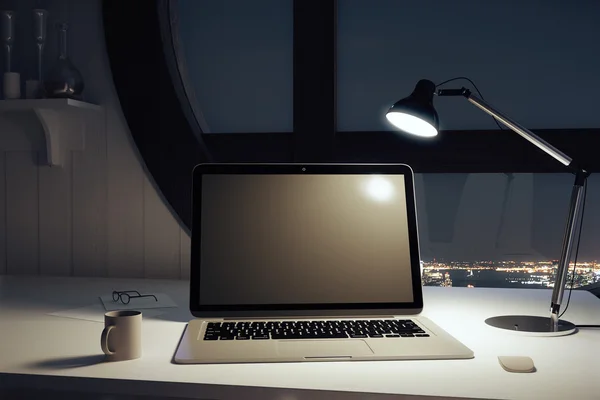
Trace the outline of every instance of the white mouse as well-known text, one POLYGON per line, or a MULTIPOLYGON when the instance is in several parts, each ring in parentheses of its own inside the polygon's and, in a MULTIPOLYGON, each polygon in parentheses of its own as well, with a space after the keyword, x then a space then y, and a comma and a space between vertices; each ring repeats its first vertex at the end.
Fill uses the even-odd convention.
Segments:
POLYGON ((536 371, 533 361, 530 357, 524 356, 498 356, 499 362, 504 369, 509 372, 524 373, 530 373, 536 371))

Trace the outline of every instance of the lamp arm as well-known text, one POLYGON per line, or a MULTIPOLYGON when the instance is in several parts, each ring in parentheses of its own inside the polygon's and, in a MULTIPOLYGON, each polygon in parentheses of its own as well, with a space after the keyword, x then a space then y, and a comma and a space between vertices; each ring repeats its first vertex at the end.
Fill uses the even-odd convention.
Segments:
POLYGON ((494 117, 504 125, 518 134, 566 166, 570 166, 572 159, 561 151, 556 148, 534 133, 513 121, 500 112, 494 109, 484 101, 471 94, 467 99, 473 104, 485 112, 494 117))
POLYGON ((460 89, 441 89, 435 93, 440 96, 463 96, 480 109, 498 120, 504 125, 530 142, 566 166, 571 167, 575 172, 575 180, 572 190, 568 216, 563 239, 560 258, 554 283, 552 298, 550 309, 551 327, 554 332, 558 332, 560 306, 562 302, 575 236, 575 229, 578 221, 580 221, 583 208, 583 190, 589 173, 583 169, 573 166, 573 160, 568 156, 529 130, 509 118, 478 97, 474 95, 466 88, 460 89))
POLYGON ((571 257, 574 245, 576 223, 581 220, 583 210, 585 185, 589 172, 579 168, 575 174, 575 181, 572 190, 568 216, 564 234, 560 258, 555 279, 550 310, 551 312, 551 320, 554 331, 558 331, 559 315, 560 308, 562 301, 571 257))
POLYGON ((571 158, 534 133, 508 117, 483 100, 472 94, 470 90, 464 88, 460 89, 444 89, 438 90, 436 94, 440 96, 456 96, 460 95, 466 97, 469 101, 480 109, 498 120, 504 125, 524 138, 566 166, 571 166, 572 158, 571 158))

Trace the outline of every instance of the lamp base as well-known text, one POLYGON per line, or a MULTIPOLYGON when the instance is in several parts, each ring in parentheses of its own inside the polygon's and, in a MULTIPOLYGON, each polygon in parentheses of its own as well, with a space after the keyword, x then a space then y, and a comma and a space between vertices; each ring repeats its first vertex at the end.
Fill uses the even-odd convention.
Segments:
POLYGON ((493 327, 512 331, 512 332, 529 336, 562 336, 572 334, 577 331, 577 327, 570 322, 563 320, 559 320, 557 331, 553 331, 550 317, 530 316, 505 315, 488 318, 484 322, 493 327))

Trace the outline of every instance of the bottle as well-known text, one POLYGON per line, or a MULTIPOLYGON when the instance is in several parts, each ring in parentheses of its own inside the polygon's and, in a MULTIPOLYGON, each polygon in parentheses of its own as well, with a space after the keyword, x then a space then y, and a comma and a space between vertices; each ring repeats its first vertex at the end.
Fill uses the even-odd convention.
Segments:
POLYGON ((37 74, 36 79, 31 79, 26 81, 26 98, 45 98, 43 83, 43 56, 46 42, 47 32, 46 26, 47 24, 48 11, 43 9, 33 9, 34 33, 34 37, 36 42, 37 54, 37 74))
POLYGON ((84 82, 80 72, 75 67, 68 58, 67 40, 68 24, 64 22, 58 24, 59 44, 59 56, 57 61, 48 74, 45 80, 44 85, 47 97, 54 98, 80 98, 84 87, 84 82))

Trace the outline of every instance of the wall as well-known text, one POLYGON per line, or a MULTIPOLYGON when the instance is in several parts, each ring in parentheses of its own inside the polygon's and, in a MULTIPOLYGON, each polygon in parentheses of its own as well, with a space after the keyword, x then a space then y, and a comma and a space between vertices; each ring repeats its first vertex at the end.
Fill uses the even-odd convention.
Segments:
POLYGON ((56 56, 56 36, 54 25, 57 20, 70 21, 69 56, 85 77, 85 100, 103 106, 103 111, 89 119, 83 127, 85 136, 85 151, 71 151, 63 167, 49 167, 39 165, 45 160, 43 130, 31 112, 0 115, 0 262, 0 273, 159 278, 188 278, 189 238, 167 208, 145 172, 129 134, 113 85, 105 47, 102 26, 101 0, 74 1, 45 1, 21 0, 16 1, 0 1, 0 8, 17 10, 17 27, 15 49, 15 65, 22 74, 22 80, 34 75, 35 67, 35 49, 31 31, 31 10, 36 7, 47 8, 49 12, 46 64, 50 65, 56 56))

